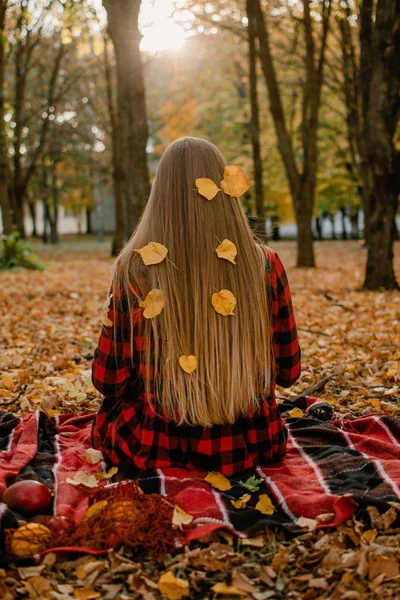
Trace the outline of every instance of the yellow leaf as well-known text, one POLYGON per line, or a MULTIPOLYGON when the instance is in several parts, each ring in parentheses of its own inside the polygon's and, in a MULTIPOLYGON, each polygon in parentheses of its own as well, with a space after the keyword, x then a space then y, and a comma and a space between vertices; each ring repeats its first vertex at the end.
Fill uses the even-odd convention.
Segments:
POLYGON ((289 416, 295 418, 301 418, 304 416, 304 412, 299 408, 297 407, 289 411, 288 412, 289 416))
POLYGON ((231 489, 232 487, 229 481, 225 476, 218 472, 210 472, 203 480, 210 483, 213 487, 222 491, 226 491, 231 489))
POLYGON ((108 314, 110 306, 110 303, 113 296, 113 294, 110 294, 107 298, 100 312, 100 316, 102 324, 107 327, 112 326, 113 322, 109 319, 108 314))
POLYGON ((223 583, 217 583, 210 589, 216 593, 224 595, 231 595, 246 596, 249 594, 245 591, 239 589, 234 586, 228 586, 227 584, 223 583))
POLYGON ((309 531, 314 531, 318 523, 317 520, 303 517, 301 517, 297 520, 296 525, 309 531))
POLYGON ((161 263, 165 258, 169 250, 163 245, 159 243, 155 242, 151 242, 143 247, 139 249, 135 249, 135 252, 139 253, 145 265, 152 265, 161 263))
POLYGON ((369 544, 373 543, 378 534, 378 531, 375 529, 371 529, 364 532, 363 533, 361 537, 361 539, 365 542, 369 544))
POLYGON ((211 179, 207 178, 198 178, 195 183, 198 190, 199 194, 211 201, 216 195, 220 190, 217 186, 211 179))
POLYGON ((172 524, 182 529, 182 525, 186 525, 190 524, 193 520, 194 517, 183 510, 177 505, 175 505, 172 520, 172 524))
POLYGON ((189 582, 180 578, 175 577, 175 576, 170 570, 161 576, 158 582, 158 587, 162 594, 166 595, 169 600, 178 600, 184 596, 189 595, 189 582))
POLYGON ((247 503, 251 498, 251 495, 249 494, 245 494, 237 500, 231 500, 231 504, 236 508, 238 509, 242 509, 246 507, 247 503))
POLYGON ((74 589, 74 597, 79 600, 96 600, 100 598, 101 598, 101 594, 94 589, 94 588, 90 586, 91 587, 79 588, 74 589))
POLYGON ((139 305, 144 309, 143 316, 147 319, 152 318, 160 314, 164 306, 164 295, 162 290, 155 288, 148 293, 144 301, 139 301, 139 305))
POLYGON ((237 255, 237 249, 234 243, 227 239, 225 239, 217 246, 216 250, 215 250, 219 258, 225 259, 234 264, 236 264, 235 259, 237 255))
POLYGON ((251 184, 248 180, 244 172, 241 168, 234 166, 227 166, 224 170, 224 178, 221 182, 221 187, 224 193, 233 197, 240 197, 250 188, 251 184))
POLYGON ((97 480, 111 479, 118 471, 118 468, 116 467, 112 467, 109 471, 108 473, 101 472, 97 472, 94 474, 97 480))
POLYGON ((179 359, 179 363, 181 367, 185 372, 190 374, 191 373, 195 371, 197 367, 197 360, 195 356, 193 355, 182 355, 179 359))
POLYGON ((262 494, 259 496, 259 500, 255 507, 256 509, 257 510, 263 514, 270 515, 272 515, 275 511, 274 507, 271 500, 267 494, 262 494))
POLYGON ((96 464, 102 460, 103 460, 103 457, 102 452, 93 448, 89 448, 89 449, 85 451, 85 457, 88 463, 92 464, 96 464))
POLYGON ((234 315, 234 309, 236 305, 236 301, 235 297, 231 291, 224 289, 217 293, 212 294, 212 304, 216 312, 224 316, 234 315))
POLYGON ((94 475, 88 475, 82 471, 78 471, 73 478, 66 478, 66 482, 72 485, 83 485, 90 488, 98 487, 98 481, 94 475))
POLYGON ((2 378, 2 384, 7 390, 12 391, 14 388, 15 383, 13 378, 9 375, 4 375, 2 378))
POLYGON ((95 503, 89 507, 86 513, 84 520, 86 520, 102 512, 105 507, 107 506, 108 502, 107 500, 102 500, 95 503))

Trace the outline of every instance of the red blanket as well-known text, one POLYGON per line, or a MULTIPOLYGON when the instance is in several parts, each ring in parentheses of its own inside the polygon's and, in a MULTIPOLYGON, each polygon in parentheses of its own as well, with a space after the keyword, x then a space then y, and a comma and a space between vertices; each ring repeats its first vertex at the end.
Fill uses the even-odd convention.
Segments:
MULTIPOLYGON (((334 526, 343 522, 356 511, 372 504, 383 510, 400 497, 400 422, 382 414, 373 414, 353 420, 344 420, 337 417, 328 422, 320 420, 321 415, 314 411, 318 418, 309 413, 303 418, 285 418, 289 434, 287 456, 281 464, 265 467, 230 478, 232 485, 253 475, 263 480, 259 492, 267 494, 272 499, 275 509, 274 515, 264 515, 252 508, 260 495, 256 493, 245 509, 235 509, 231 502, 247 491, 238 485, 225 492, 219 492, 202 480, 207 473, 174 468, 146 472, 137 477, 141 488, 147 493, 157 492, 177 503, 188 513, 194 516, 194 529, 190 532, 191 539, 203 536, 218 528, 226 528, 243 537, 252 536, 265 527, 282 526, 294 531, 299 529, 296 523, 300 517, 313 519, 319 515, 331 513, 331 517, 321 527, 334 526)), ((0 416, 0 494, 10 484, 23 479, 37 479, 55 490, 54 514, 72 518, 77 522, 85 515, 89 501, 88 496, 79 489, 65 481, 79 470, 89 473, 99 472, 99 465, 90 465, 83 454, 90 446, 90 431, 93 415, 80 416, 59 415, 50 419, 43 413, 35 413, 20 419, 3 412, 0 416)), ((0 503, 0 518, 2 522, 9 511, 5 505, 0 503)), ((307 407, 318 405, 317 399, 307 398, 307 407)))

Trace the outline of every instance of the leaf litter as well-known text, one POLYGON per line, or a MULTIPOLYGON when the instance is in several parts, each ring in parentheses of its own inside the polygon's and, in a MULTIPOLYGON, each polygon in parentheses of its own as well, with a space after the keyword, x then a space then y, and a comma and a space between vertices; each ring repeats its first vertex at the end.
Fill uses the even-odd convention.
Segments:
MULTIPOLYGON (((359 520, 354 516, 336 529, 315 530, 313 523, 305 523, 304 534, 289 540, 282 531, 263 530, 256 538, 237 539, 227 532, 220 531, 159 561, 122 550, 94 560, 86 556, 71 560, 46 560, 32 572, 19 572, 16 566, 0 569, 0 596, 6 600, 22 597, 68 600, 75 598, 160 598, 158 583, 164 574, 173 573, 179 593, 186 591, 193 598, 210 597, 215 592, 227 597, 274 598, 353 600, 395 598, 400 595, 400 530, 392 528, 399 506, 394 506, 383 514, 373 506, 359 520), (92 566, 80 571, 81 580, 74 571, 89 562, 92 566)), ((278 401, 288 400, 328 375, 333 376, 318 395, 338 412, 350 418, 372 412, 383 412, 400 417, 400 330, 392 325, 400 320, 400 298, 397 292, 361 292, 366 252, 358 242, 316 244, 318 270, 293 269, 294 243, 284 242, 273 246, 280 254, 289 276, 303 357, 303 377, 290 389, 277 388, 278 401)), ((99 333, 99 314, 108 289, 111 261, 104 252, 89 253, 85 251, 54 252, 51 257, 53 264, 44 272, 6 272, 1 274, 0 303, 3 318, 0 333, 0 344, 5 350, 0 357, 0 401, 18 417, 41 408, 51 416, 60 413, 82 414, 99 406, 100 398, 90 381, 90 366, 99 333)), ((319 515, 315 521, 328 522, 331 515, 319 515)), ((176 517, 178 523, 192 518, 188 516, 176 517)), ((257 490, 247 490, 249 495, 258 498, 257 490)), ((400 266, 398 247, 395 263, 400 266)))

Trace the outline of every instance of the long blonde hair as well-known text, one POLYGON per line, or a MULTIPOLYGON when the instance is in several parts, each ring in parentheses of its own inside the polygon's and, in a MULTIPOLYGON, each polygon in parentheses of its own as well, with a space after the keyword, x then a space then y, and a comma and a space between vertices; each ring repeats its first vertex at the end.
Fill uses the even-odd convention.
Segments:
POLYGON ((217 147, 202 139, 186 137, 173 142, 166 150, 159 164, 149 200, 137 228, 117 260, 115 273, 122 291, 128 300, 131 323, 131 347, 133 356, 132 308, 153 288, 162 289, 166 305, 159 316, 144 321, 142 334, 152 340, 145 354, 145 364, 154 371, 154 382, 146 381, 146 392, 155 394, 156 406, 161 413, 181 424, 208 426, 234 422, 238 417, 258 408, 270 391, 272 374, 271 325, 265 272, 266 252, 254 239, 240 201, 221 192, 211 201, 200 196, 195 186, 195 179, 206 177, 220 184, 226 162, 217 147), (237 304, 234 317, 217 314, 211 303, 211 294, 227 288, 235 295, 237 304), (152 242, 162 243, 168 250, 168 259, 156 265, 145 267, 139 254, 134 251, 152 242), (236 265, 217 257, 215 248, 226 237, 236 245, 238 252, 236 265), (181 355, 196 355, 198 368, 191 374, 185 373, 178 362, 181 355), (133 280, 141 291, 137 298, 132 293, 133 280))

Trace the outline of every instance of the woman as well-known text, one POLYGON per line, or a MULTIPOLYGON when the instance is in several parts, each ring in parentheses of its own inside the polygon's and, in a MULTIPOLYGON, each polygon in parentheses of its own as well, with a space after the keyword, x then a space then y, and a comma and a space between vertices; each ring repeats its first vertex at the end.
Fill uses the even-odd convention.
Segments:
POLYGON ((117 260, 101 335, 93 364, 93 382, 104 398, 93 425, 92 442, 112 464, 143 470, 174 466, 207 470, 218 470, 227 475, 282 459, 286 451, 286 431, 278 410, 274 393, 275 384, 290 387, 300 375, 300 354, 287 277, 278 255, 255 241, 237 195, 246 180, 240 169, 228 168, 220 151, 208 141, 187 137, 170 144, 160 162, 150 197, 138 227, 117 260))

